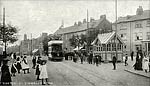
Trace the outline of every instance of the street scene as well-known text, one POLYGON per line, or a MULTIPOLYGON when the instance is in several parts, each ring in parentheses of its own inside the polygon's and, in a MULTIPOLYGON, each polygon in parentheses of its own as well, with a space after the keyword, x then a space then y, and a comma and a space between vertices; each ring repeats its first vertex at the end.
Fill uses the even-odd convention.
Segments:
POLYGON ((110 0, 107 1, 103 0, 100 1, 96 0, 51 0, 6 0, 0 0, 0 86, 51 86, 119 86, 150 86, 150 7, 150 0, 110 0))

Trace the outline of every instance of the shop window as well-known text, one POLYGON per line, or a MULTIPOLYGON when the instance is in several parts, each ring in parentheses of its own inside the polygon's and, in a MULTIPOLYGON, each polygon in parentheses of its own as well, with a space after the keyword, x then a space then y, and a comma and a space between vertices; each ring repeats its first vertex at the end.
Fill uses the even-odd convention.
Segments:
POLYGON ((135 24, 135 28, 142 28, 142 22, 136 22, 135 24))

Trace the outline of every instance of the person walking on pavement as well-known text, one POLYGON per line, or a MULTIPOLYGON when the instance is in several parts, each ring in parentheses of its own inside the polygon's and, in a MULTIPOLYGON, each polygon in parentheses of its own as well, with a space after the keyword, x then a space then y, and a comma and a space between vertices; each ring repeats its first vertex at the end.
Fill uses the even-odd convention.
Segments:
POLYGON ((17 66, 17 62, 15 61, 13 64, 12 62, 11 71, 12 76, 15 76, 16 72, 18 72, 16 66, 17 66))
POLYGON ((131 55, 131 61, 133 61, 134 52, 132 50, 131 55))
POLYGON ((48 80, 47 68, 46 63, 47 61, 46 60, 42 60, 41 63, 40 69, 40 73, 39 77, 42 81, 42 85, 45 85, 44 80, 46 81, 47 85, 49 85, 48 80))
POLYGON ((90 53, 89 60, 89 64, 92 64, 93 56, 92 50, 90 53))
POLYGON ((27 57, 25 56, 24 55, 22 62, 22 69, 24 72, 25 75, 26 73, 26 69, 28 74, 29 72, 30 74, 29 70, 30 68, 27 61, 27 57))
POLYGON ((97 67, 99 64, 99 55, 96 55, 95 58, 95 62, 97 67))
POLYGON ((99 55, 99 63, 101 66, 102 59, 101 55, 99 55))
POLYGON ((84 56, 82 52, 81 54, 80 59, 81 60, 81 64, 83 64, 83 60, 84 56))
POLYGON ((41 60, 42 62, 41 57, 42 56, 39 56, 37 62, 35 75, 37 75, 37 80, 41 80, 39 78, 40 73, 40 69, 39 68, 41 64, 41 60))
POLYGON ((112 60, 113 66, 113 70, 116 70, 116 65, 117 59, 115 55, 114 55, 112 60))
POLYGON ((22 69, 20 57, 17 58, 17 63, 16 67, 18 71, 19 74, 21 69, 22 69))
POLYGON ((32 63, 33 63, 33 67, 31 68, 35 69, 36 63, 36 56, 33 56, 32 63))
POLYGON ((149 65, 148 56, 144 56, 143 63, 143 68, 146 73, 148 72, 149 65))
POLYGON ((1 68, 1 81, 0 86, 13 86, 11 84, 12 80, 11 79, 11 75, 9 70, 8 61, 10 60, 3 60, 3 64, 1 68))
POLYGON ((126 53, 125 58, 125 66, 129 65, 128 64, 127 62, 128 58, 128 55, 126 53))

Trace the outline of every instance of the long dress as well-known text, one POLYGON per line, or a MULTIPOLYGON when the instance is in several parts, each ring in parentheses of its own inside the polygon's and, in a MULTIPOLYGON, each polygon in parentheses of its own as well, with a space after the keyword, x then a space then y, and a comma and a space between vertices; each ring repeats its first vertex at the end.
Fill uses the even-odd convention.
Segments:
POLYGON ((143 68, 144 70, 148 70, 149 66, 149 63, 148 58, 144 58, 143 61, 143 68))
POLYGON ((40 68, 40 73, 39 77, 40 79, 44 79, 48 78, 47 70, 46 65, 41 65, 40 68))
POLYGON ((29 69, 29 64, 28 66, 27 60, 28 59, 24 58, 21 64, 23 70, 28 69, 29 69))
MULTIPOLYGON (((5 83, 5 82, 9 83, 13 80, 11 80, 11 75, 9 71, 9 66, 5 65, 3 65, 1 69, 2 71, 1 80, 1 84, 5 83)), ((8 84, 7 86, 9 86, 8 84)))
POLYGON ((17 68, 16 67, 17 63, 13 63, 11 69, 11 73, 16 73, 17 72, 17 68))

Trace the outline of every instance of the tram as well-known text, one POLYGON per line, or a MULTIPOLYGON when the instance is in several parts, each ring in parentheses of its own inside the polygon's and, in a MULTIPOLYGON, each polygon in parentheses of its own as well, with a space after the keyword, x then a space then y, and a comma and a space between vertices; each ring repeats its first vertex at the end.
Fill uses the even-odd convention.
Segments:
POLYGON ((62 62, 63 58, 63 52, 62 45, 63 41, 59 40, 51 40, 53 41, 49 41, 48 44, 48 54, 49 60, 53 60, 51 61, 57 60, 61 60, 62 62))

